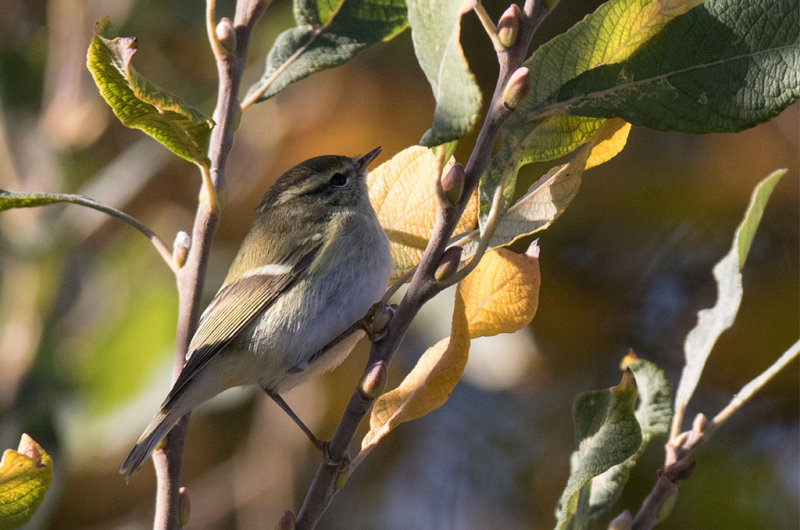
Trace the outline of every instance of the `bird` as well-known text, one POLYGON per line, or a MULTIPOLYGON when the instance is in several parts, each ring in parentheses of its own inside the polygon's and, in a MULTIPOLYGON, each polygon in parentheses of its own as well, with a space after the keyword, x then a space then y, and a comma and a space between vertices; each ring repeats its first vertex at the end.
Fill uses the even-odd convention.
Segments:
POLYGON ((198 326, 186 353, 186 362, 159 409, 119 469, 129 480, 182 416, 228 388, 257 384, 304 428, 279 395, 341 363, 364 334, 358 324, 386 290, 392 268, 389 242, 369 201, 366 182, 367 165, 380 153, 380 146, 359 157, 328 155, 311 158, 284 172, 264 194, 251 227, 243 241, 223 283, 199 319, 198 326))

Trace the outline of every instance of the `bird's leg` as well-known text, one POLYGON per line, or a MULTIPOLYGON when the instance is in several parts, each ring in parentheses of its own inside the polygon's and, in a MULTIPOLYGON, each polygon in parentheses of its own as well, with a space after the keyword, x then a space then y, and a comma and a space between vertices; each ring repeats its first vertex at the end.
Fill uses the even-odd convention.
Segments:
POLYGON ((327 454, 327 442, 323 442, 313 434, 313 433, 303 422, 279 394, 275 393, 267 389, 263 389, 266 393, 301 429, 311 442, 315 446, 327 454))
POLYGON ((355 325, 364 330, 371 342, 376 342, 382 339, 388 331, 388 324, 393 316, 397 306, 387 304, 383 302, 378 302, 372 306, 366 315, 355 325))
POLYGON ((268 389, 264 389, 265 393, 297 424, 314 446, 321 450, 326 461, 330 465, 338 468, 343 471, 349 467, 350 461, 349 455, 346 454, 343 461, 335 460, 331 457, 328 448, 329 442, 320 440, 313 433, 302 421, 280 395, 268 389))

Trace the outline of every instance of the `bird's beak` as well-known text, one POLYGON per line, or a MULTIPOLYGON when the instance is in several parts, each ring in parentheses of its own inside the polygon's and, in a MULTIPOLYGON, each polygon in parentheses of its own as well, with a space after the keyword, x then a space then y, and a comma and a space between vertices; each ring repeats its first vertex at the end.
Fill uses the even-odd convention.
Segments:
POLYGON ((365 169, 378 155, 383 148, 379 146, 362 156, 355 159, 355 164, 359 171, 365 169))

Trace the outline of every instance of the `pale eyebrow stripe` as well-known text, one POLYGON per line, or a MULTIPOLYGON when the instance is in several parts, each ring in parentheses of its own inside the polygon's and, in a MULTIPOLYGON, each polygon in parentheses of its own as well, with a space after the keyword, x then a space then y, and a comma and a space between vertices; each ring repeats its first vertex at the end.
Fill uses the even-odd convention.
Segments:
POLYGON ((292 265, 286 264, 267 264, 249 270, 243 273, 242 278, 265 275, 270 276, 275 276, 287 274, 292 271, 292 265))

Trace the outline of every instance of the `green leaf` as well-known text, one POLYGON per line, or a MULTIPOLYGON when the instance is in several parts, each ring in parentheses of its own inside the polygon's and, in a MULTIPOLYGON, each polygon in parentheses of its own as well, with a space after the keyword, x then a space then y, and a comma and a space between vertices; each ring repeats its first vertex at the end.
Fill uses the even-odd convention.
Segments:
POLYGON ((600 515, 614 504, 621 494, 633 468, 653 437, 666 435, 669 429, 672 416, 670 386, 661 369, 653 363, 636 357, 632 352, 623 359, 622 367, 631 370, 634 374, 639 392, 635 415, 642 431, 642 441, 635 453, 626 460, 592 479, 591 486, 589 517, 593 518, 600 515))
POLYGON ((593 68, 564 85, 554 96, 528 115, 529 120, 548 114, 569 114, 604 118, 621 117, 634 124, 656 129, 692 133, 733 132, 748 128, 774 117, 800 96, 800 11, 796 0, 763 0, 756 2, 736 0, 720 0, 700 5, 674 20, 626 60, 593 68))
POLYGON ((714 307, 698 311, 698 322, 685 338, 684 351, 686 363, 682 371, 675 402, 676 410, 683 410, 693 395, 707 360, 714 345, 721 334, 733 324, 741 303, 743 293, 741 272, 755 233, 763 214, 767 202, 778 182, 786 172, 785 168, 773 172, 760 182, 754 190, 743 219, 736 231, 730 251, 714 267, 713 274, 717 284, 717 298, 714 307))
POLYGON ((559 502, 557 529, 585 527, 588 518, 589 498, 592 478, 623 462, 635 453, 642 443, 642 433, 634 412, 634 404, 637 394, 637 388, 633 373, 627 369, 619 385, 608 389, 588 392, 578 395, 574 403, 573 411, 578 449, 571 458, 571 473, 566 487, 559 502))
POLYGON ((152 137, 178 156, 201 165, 209 165, 206 152, 213 121, 198 111, 184 104, 180 99, 141 77, 131 64, 131 60, 137 49, 136 38, 124 37, 114 38, 109 19, 105 18, 95 25, 95 34, 90 44, 87 55, 87 66, 101 94, 123 125, 140 130, 152 137))
POLYGON ((692 3, 688 0, 675 0, 660 2, 652 0, 610 0, 569 30, 540 47, 525 63, 531 73, 531 89, 504 127, 505 133, 499 150, 481 179, 479 186, 480 200, 480 223, 483 228, 497 186, 503 181, 505 202, 500 213, 511 204, 519 169, 526 164, 551 160, 564 156, 588 141, 604 122, 602 118, 560 115, 531 120, 528 115, 556 92, 564 84, 586 71, 599 65, 614 63, 626 59, 644 42, 661 30, 668 21, 689 9, 692 3))
POLYGON ((440 0, 436 1, 408 0, 408 16, 412 31, 412 38, 417 59, 432 88, 436 102, 432 126, 423 136, 419 143, 428 146, 434 146, 463 137, 471 131, 477 119, 481 106, 481 92, 468 65, 459 41, 462 14, 470 10, 475 4, 474 0, 440 0))
POLYGON ((6 449, 0 461, 0 530, 16 528, 28 522, 36 511, 52 481, 53 475, 52 459, 28 434, 23 434, 17 451, 6 449))
POLYGON ((298 26, 280 33, 268 55, 264 74, 248 91, 244 101, 262 102, 270 98, 291 84, 305 78, 314 73, 343 64, 367 47, 380 42, 389 40, 404 30, 408 24, 404 0, 295 0, 295 16, 298 26))

